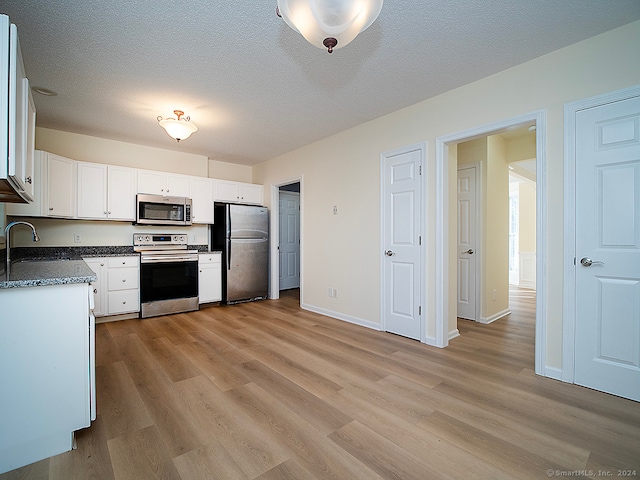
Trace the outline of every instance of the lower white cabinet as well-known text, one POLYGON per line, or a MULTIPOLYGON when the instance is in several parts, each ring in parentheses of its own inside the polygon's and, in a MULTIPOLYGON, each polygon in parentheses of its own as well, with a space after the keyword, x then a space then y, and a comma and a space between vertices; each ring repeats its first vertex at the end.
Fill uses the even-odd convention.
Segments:
POLYGON ((85 283, 55 285, 0 289, 0 303, 2 310, 0 321, 0 438, 0 474, 72 449, 74 431, 90 426, 92 414, 92 383, 95 373, 91 347, 94 337, 90 312, 89 284, 85 283))
POLYGON ((221 301, 222 298, 221 277, 222 272, 221 267, 221 253, 201 253, 199 257, 199 304, 221 301))
POLYGON ((140 307, 139 296, 139 256, 100 257, 94 257, 84 258, 85 261, 98 277, 97 281, 92 283, 95 295, 95 302, 94 313, 96 317, 125 314, 138 312, 140 307))

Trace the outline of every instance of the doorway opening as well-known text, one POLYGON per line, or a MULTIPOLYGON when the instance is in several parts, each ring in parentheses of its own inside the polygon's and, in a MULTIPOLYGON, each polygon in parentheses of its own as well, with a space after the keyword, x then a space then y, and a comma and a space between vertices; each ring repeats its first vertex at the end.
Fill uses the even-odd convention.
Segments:
POLYGON ((297 176, 271 185, 270 222, 270 266, 269 299, 279 299, 281 291, 293 294, 301 305, 303 301, 303 252, 304 184, 302 176, 297 176))
MULTIPOLYGON (((457 220, 450 215, 457 210, 451 203, 454 197, 449 195, 450 183, 449 178, 454 175, 458 166, 458 146, 463 143, 498 135, 508 135, 518 130, 532 128, 535 136, 535 175, 537 180, 535 184, 535 278, 534 283, 536 292, 535 327, 535 373, 550 376, 543 366, 546 355, 545 322, 546 312, 544 285, 546 285, 546 270, 541 260, 545 255, 547 246, 545 241, 546 209, 546 194, 545 181, 546 161, 544 148, 546 123, 544 111, 537 111, 532 113, 484 126, 460 132, 436 139, 436 196, 437 200, 436 217, 436 284, 443 286, 436 293, 436 346, 447 347, 450 338, 456 337, 456 309, 457 275, 451 249, 457 246, 455 237, 449 238, 457 229, 449 229, 449 222, 457 220)), ((503 200, 504 215, 501 220, 504 233, 500 236, 503 247, 498 253, 503 258, 504 268, 500 268, 500 275, 504 284, 502 298, 505 307, 501 308, 497 305, 490 311, 485 311, 482 316, 489 324, 493 315, 499 318, 509 313, 509 279, 508 260, 509 240, 508 203, 509 191, 508 182, 509 162, 505 162, 505 169, 501 172, 505 179, 503 186, 505 193, 503 200)), ((487 287, 487 282, 481 279, 480 284, 485 287, 481 294, 481 300, 485 305, 498 299, 498 288, 487 287)), ((486 275, 486 267, 492 257, 487 258, 487 253, 491 252, 489 243, 485 239, 486 247, 480 261, 480 271, 486 275)), ((494 206, 483 197, 483 212, 493 211, 494 206)), ((483 220, 485 231, 487 222, 483 220)), ((488 178, 491 172, 485 172, 488 178)))

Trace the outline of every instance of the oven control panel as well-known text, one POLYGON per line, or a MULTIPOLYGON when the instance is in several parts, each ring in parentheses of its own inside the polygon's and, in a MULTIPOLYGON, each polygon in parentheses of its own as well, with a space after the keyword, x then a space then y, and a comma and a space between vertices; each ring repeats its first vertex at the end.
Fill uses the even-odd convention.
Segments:
POLYGON ((186 234, 149 234, 146 233, 142 234, 133 234, 133 242, 134 246, 176 246, 187 245, 188 238, 186 234))

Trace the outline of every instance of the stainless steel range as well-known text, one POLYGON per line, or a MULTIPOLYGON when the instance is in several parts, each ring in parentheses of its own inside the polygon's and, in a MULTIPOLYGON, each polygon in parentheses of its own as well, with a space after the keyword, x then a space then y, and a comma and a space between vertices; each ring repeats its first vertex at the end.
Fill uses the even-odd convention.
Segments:
POLYGON ((141 253, 140 278, 141 318, 198 310, 198 250, 187 250, 187 234, 148 234, 136 233, 133 240, 135 251, 141 253))

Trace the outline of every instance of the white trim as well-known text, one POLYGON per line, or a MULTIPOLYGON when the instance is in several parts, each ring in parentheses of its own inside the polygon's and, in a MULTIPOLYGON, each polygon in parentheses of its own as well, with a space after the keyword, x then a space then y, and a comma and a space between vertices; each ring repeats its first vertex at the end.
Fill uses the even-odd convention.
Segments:
POLYGON ((458 329, 457 328, 449 332, 448 337, 448 339, 449 341, 460 336, 460 333, 458 329))
POLYGON ((536 252, 527 252, 519 251, 518 253, 519 273, 518 286, 535 290, 536 286, 536 272, 535 268, 536 262, 536 252))
POLYGON ((545 368, 544 376, 557 380, 563 381, 563 371, 564 370, 556 368, 547 366, 545 368))
POLYGON ((278 249, 279 243, 279 187, 300 182, 300 302, 303 303, 304 295, 303 283, 304 259, 303 251, 304 247, 303 234, 304 236, 304 191, 303 174, 271 184, 270 221, 270 271, 269 294, 269 299, 279 299, 279 253, 278 249))
POLYGON ((448 345, 444 326, 448 324, 448 305, 449 301, 448 274, 449 241, 448 234, 449 203, 448 198, 448 145, 479 138, 501 131, 509 127, 526 124, 535 121, 536 125, 536 164, 537 168, 536 197, 537 208, 536 223, 537 236, 536 241, 537 258, 536 263, 537 274, 536 279, 536 327, 535 350, 535 370, 537 374, 544 375, 546 358, 546 322, 548 317, 546 293, 547 277, 546 265, 542 260, 547 258, 547 211, 548 203, 546 166, 547 162, 546 141, 546 110, 539 110, 502 121, 439 137, 436 140, 436 180, 436 230, 435 234, 436 272, 436 295, 435 302, 436 340, 439 346, 444 347, 448 345))
POLYGON ((329 317, 347 322, 353 324, 379 331, 381 330, 381 325, 361 318, 349 315, 308 304, 301 303, 301 308, 303 309, 329 317))
MULTIPOLYGON (((381 255, 385 248, 385 215, 384 209, 385 195, 385 167, 387 158, 418 150, 420 154, 420 167, 422 180, 420 184, 420 191, 417 200, 421 208, 420 223, 417 228, 422 238, 419 263, 420 275, 420 296, 419 300, 421 307, 420 342, 432 345, 431 340, 427 335, 426 320, 426 257, 427 236, 424 226, 424 219, 427 208, 425 197, 426 183, 426 158, 427 142, 423 142, 380 153, 380 202, 379 206, 380 216, 380 239, 379 250, 381 255)), ((386 301, 384 275, 384 261, 380 261, 380 283, 379 288, 380 330, 386 331, 386 319, 384 313, 386 309, 386 301)))
POLYGON ((615 91, 565 104, 564 109, 564 248, 563 256, 564 260, 563 322, 562 327, 563 335, 561 380, 570 383, 574 383, 575 367, 575 338, 576 304, 577 298, 575 273, 575 242, 576 232, 575 217, 576 213, 575 196, 575 167, 576 163, 575 140, 575 116, 578 111, 599 106, 634 97, 640 96, 640 84, 632 87, 615 91))
POLYGON ((477 321, 481 318, 482 296, 482 272, 484 272, 484 259, 482 247, 483 229, 484 222, 482 214, 483 196, 483 171, 481 162, 475 162, 467 164, 459 164, 457 170, 459 171, 468 168, 476 168, 475 202, 476 210, 475 215, 476 223, 475 227, 476 231, 475 255, 480 258, 477 260, 475 278, 476 302, 473 321, 477 321))
POLYGON ((489 324, 494 322, 510 314, 511 310, 507 308, 488 317, 482 317, 479 319, 479 323, 484 324, 489 324))

